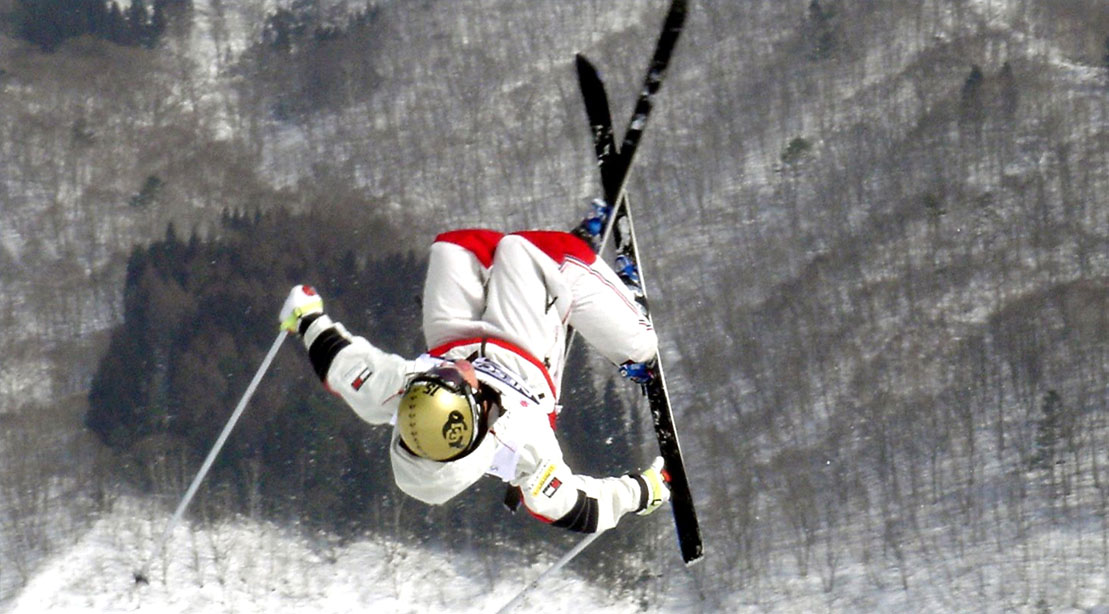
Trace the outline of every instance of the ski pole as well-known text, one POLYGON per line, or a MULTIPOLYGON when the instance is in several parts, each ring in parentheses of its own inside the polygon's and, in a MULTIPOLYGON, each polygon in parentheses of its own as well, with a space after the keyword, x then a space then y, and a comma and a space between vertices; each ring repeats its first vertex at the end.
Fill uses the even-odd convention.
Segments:
POLYGON ((148 584, 149 580, 147 576, 153 559, 164 549, 172 531, 183 515, 202 481, 244 410, 246 406, 269 367, 287 335, 284 330, 279 333, 217 440, 164 530, 159 542, 141 569, 134 574, 135 583, 148 584))
POLYGON ((596 539, 600 536, 602 532, 597 532, 588 535, 557 561, 549 568, 537 577, 514 596, 514 598, 504 605, 496 614, 503 614, 509 611, 526 597, 527 593, 537 587, 544 578, 554 574, 579 554, 596 539))

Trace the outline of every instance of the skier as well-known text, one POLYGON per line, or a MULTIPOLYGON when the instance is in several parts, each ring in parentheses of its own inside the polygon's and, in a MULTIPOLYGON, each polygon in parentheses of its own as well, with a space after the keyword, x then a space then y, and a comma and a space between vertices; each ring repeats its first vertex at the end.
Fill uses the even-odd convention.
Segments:
POLYGON ((529 231, 507 234, 481 229, 456 230, 439 235, 431 246, 423 299, 423 330, 428 352, 412 360, 382 351, 324 314, 322 298, 309 285, 294 286, 278 315, 283 329, 300 335, 317 376, 364 420, 372 424, 393 423, 390 453, 395 482, 404 493, 429 504, 443 504, 488 473, 508 483, 534 517, 555 526, 586 533, 608 530, 627 512, 651 513, 670 498, 661 457, 644 471, 619 477, 596 478, 574 473, 566 464, 554 431, 570 325, 634 381, 648 376, 646 365, 657 353, 657 337, 625 282, 582 240, 601 227, 610 208, 596 208, 580 227, 587 232, 529 231))

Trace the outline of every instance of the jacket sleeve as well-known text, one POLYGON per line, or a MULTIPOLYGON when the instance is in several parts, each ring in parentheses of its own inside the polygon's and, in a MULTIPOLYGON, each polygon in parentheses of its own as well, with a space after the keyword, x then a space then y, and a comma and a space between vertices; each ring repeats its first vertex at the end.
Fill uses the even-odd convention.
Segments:
POLYGON ((326 386, 346 402, 360 418, 372 424, 385 424, 393 419, 407 375, 417 369, 415 362, 381 350, 362 337, 351 335, 341 323, 334 322, 326 315, 321 315, 301 327, 302 338, 314 370, 326 386))
POLYGON ((631 476, 598 478, 577 474, 564 462, 561 451, 547 417, 538 412, 509 411, 493 425, 492 432, 497 441, 499 459, 495 461, 495 473, 504 479, 509 475, 515 476, 508 483, 518 488, 522 501, 530 513, 538 519, 557 527, 584 533, 600 532, 614 527, 625 513, 642 509, 645 499, 638 481, 631 476))
POLYGON ((613 528, 624 514, 641 509, 641 487, 631 476, 598 478, 575 474, 562 460, 550 460, 540 464, 537 470, 525 476, 519 485, 523 501, 529 511, 540 520, 568 530, 587 533, 601 532, 613 528))

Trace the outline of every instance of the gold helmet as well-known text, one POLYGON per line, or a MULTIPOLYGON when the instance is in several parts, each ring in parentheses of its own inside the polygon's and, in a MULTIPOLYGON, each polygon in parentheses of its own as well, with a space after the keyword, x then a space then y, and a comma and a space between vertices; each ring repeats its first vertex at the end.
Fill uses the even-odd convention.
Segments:
POLYGON ((435 461, 450 461, 461 457, 472 451, 480 441, 479 434, 482 428, 482 412, 473 390, 459 369, 453 363, 445 363, 418 375, 409 382, 400 400, 396 426, 406 447, 416 455, 435 461))

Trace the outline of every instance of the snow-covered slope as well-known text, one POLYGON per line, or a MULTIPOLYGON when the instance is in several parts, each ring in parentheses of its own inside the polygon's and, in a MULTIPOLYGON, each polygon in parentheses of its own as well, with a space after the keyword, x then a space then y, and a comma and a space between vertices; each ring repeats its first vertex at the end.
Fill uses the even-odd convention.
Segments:
MULTIPOLYGON (((239 614, 344 613, 472 613, 497 611, 562 553, 525 568, 509 556, 497 562, 405 547, 376 536, 345 545, 314 544, 270 524, 242 520, 203 528, 180 526, 170 540, 166 555, 152 563, 148 584, 137 584, 133 576, 152 552, 152 534, 160 537, 166 518, 151 512, 147 503, 122 500, 113 513, 100 519, 78 543, 50 559, 10 606, 10 614, 36 614, 40 612, 145 612, 153 614, 213 614, 233 611, 239 614)), ((613 614, 645 611, 630 598, 606 594, 605 588, 591 584, 570 568, 548 579, 516 612, 583 612, 613 614)), ((647 611, 693 612, 676 601, 650 605, 647 611)))
MULTIPOLYGON (((451 614, 496 612, 522 588, 544 571, 562 552, 552 552, 530 566, 521 564, 519 555, 506 553, 495 560, 407 546, 376 536, 341 545, 322 539, 315 543, 278 526, 244 519, 205 526, 180 526, 170 540, 166 553, 151 564, 148 584, 136 584, 134 574, 150 556, 154 536, 160 536, 167 518, 147 501, 123 499, 72 547, 52 557, 15 600, 0 610, 6 614, 70 613, 235 614, 340 614, 370 612, 385 614, 451 614)), ((1038 535, 1024 554, 980 546, 957 561, 939 559, 903 570, 910 589, 892 583, 879 588, 863 565, 844 565, 835 576, 836 591, 824 591, 822 573, 799 578, 779 556, 771 589, 757 585, 703 602, 683 574, 668 584, 678 587, 654 601, 613 591, 576 572, 573 564, 545 580, 513 612, 615 614, 692 613, 780 614, 831 612, 846 614, 991 614, 998 611, 1016 614, 1109 614, 1106 601, 1109 579, 1090 552, 1080 553, 1067 546, 1076 540, 1097 541, 1096 528, 1067 536, 1049 530, 1038 535), (1061 585, 1063 576, 1079 576, 1084 589, 1068 594, 1031 594, 1031 583, 1012 584, 1012 577, 1038 578, 1061 585), (1024 576, 1018 569, 1030 552, 1036 562, 1024 576)), ((593 548, 604 548, 604 537, 593 548)))

